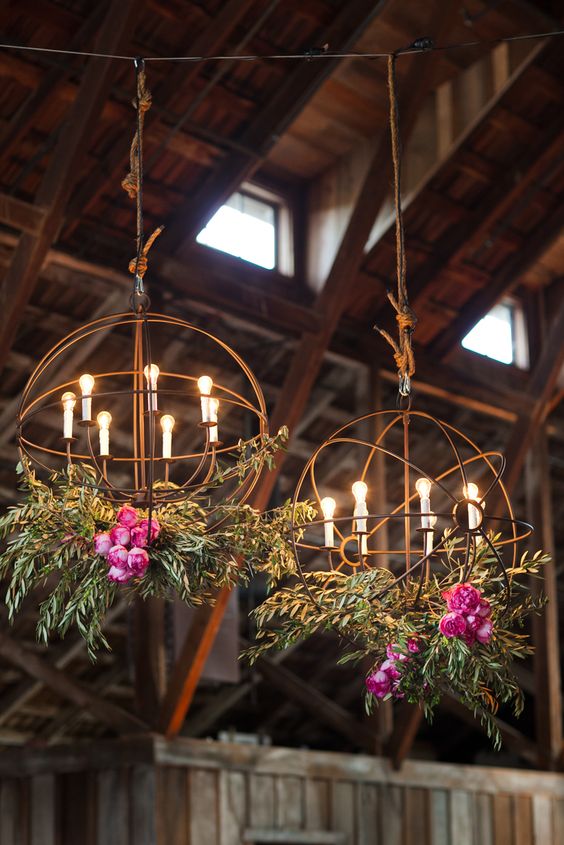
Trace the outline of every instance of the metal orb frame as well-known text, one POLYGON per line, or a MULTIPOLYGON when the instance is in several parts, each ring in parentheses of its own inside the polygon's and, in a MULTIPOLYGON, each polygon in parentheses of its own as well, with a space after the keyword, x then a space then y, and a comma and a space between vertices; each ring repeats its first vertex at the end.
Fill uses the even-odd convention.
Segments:
MULTIPOLYGON (((214 383, 208 399, 217 398, 223 407, 240 408, 255 417, 259 435, 268 435, 268 427, 265 400, 257 379, 242 358, 227 344, 209 332, 182 319, 147 311, 148 298, 144 298, 142 306, 129 312, 107 315, 84 325, 67 335, 44 356, 30 377, 23 391, 17 417, 17 438, 20 454, 37 467, 51 472, 63 463, 86 463, 96 470, 96 480, 91 486, 104 498, 116 504, 129 502, 138 507, 155 508, 190 498, 211 488, 219 456, 226 456, 238 447, 238 440, 233 443, 210 442, 210 431, 214 422, 199 422, 203 444, 187 454, 171 454, 169 459, 157 455, 157 422, 161 412, 157 410, 157 396, 164 404, 171 396, 175 402, 195 400, 199 406, 203 395, 197 389, 197 377, 174 372, 160 372, 159 379, 167 385, 155 391, 144 375, 144 366, 152 363, 151 331, 157 328, 194 333, 224 352, 236 364, 244 378, 251 400, 220 383, 214 383), (131 327, 133 338, 132 368, 128 370, 93 373, 96 387, 87 398, 101 410, 129 399, 132 416, 131 450, 123 454, 98 456, 92 441, 95 413, 77 423, 81 430, 79 437, 61 437, 61 448, 50 448, 37 441, 30 429, 55 409, 61 409, 61 393, 78 387, 79 377, 58 383, 57 375, 65 353, 71 350, 84 360, 84 351, 100 332, 131 327), (170 483, 170 467, 190 464, 181 484, 170 483), (130 484, 114 483, 117 469, 129 471, 130 484), (116 381, 120 382, 119 389, 104 389, 104 385, 111 387, 116 381), (58 465, 48 466, 50 460, 58 465), (85 447, 79 448, 80 439, 85 447)), ((244 502, 253 490, 261 471, 250 468, 244 477, 240 479, 237 465, 222 471, 222 483, 230 480, 232 489, 223 501, 244 502)))
POLYGON ((409 410, 385 410, 367 414, 350 421, 337 430, 316 449, 304 468, 296 487, 292 504, 292 539, 298 574, 307 591, 311 595, 300 556, 306 551, 326 552, 329 576, 331 571, 362 571, 378 565, 380 556, 385 555, 404 559, 404 569, 387 588, 376 595, 375 599, 381 598, 396 585, 407 583, 411 577, 418 576, 420 585, 418 595, 430 571, 431 561, 440 557, 446 542, 444 528, 451 527, 450 537, 463 537, 465 541, 456 555, 462 582, 470 577, 476 558, 478 543, 486 543, 499 566, 509 599, 510 583, 507 567, 502 558, 502 548, 511 547, 513 553, 510 568, 516 565, 517 544, 532 533, 534 527, 515 518, 509 496, 501 480, 505 467, 505 458, 501 453, 492 451, 484 452, 469 438, 456 428, 425 413, 409 410), (387 513, 366 512, 362 517, 366 531, 356 531, 357 516, 345 516, 317 519, 304 526, 296 522, 296 506, 303 497, 308 479, 319 512, 322 512, 320 491, 316 476, 317 459, 328 449, 337 444, 350 444, 369 451, 357 478, 364 482, 375 457, 379 453, 398 463, 403 469, 403 501, 387 513), (428 472, 410 461, 410 420, 414 418, 437 427, 444 437, 453 455, 453 464, 437 474, 428 472), (415 473, 431 482, 452 502, 452 510, 439 512, 412 510, 410 503, 419 496, 411 482, 410 473, 415 473), (377 543, 378 533, 385 525, 396 520, 403 523, 403 549, 380 548, 377 543), (477 466, 486 475, 485 494, 479 499, 466 498, 470 469, 475 473, 477 466), (339 541, 330 546, 320 545, 308 539, 312 528, 318 530, 332 522, 339 541), (398 425, 402 427, 403 451, 400 455, 386 448, 384 442, 387 434, 398 425), (377 420, 382 423, 381 432, 373 440, 355 436, 351 429, 377 420), (507 515, 501 516, 488 513, 487 502, 492 492, 498 488, 507 515), (413 520, 421 522, 423 517, 440 519, 443 527, 413 527, 413 520), (412 543, 415 531, 422 538, 419 546, 412 543), (447 483, 455 478, 459 483, 455 492, 447 483), (426 548, 426 532, 431 532, 430 549, 426 548), (461 452, 464 445, 471 453, 464 459, 461 452), (470 520, 471 508, 477 517, 470 520), (490 536, 487 530, 495 528, 495 533, 490 536))

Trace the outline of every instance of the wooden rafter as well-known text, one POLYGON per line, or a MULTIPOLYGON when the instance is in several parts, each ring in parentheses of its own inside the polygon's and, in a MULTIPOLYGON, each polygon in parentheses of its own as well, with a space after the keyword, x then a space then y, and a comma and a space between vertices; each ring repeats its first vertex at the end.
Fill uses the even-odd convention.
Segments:
POLYGON ((20 644, 6 633, 0 632, 0 655, 42 684, 50 688, 59 695, 88 710, 103 723, 118 733, 138 733, 147 729, 145 723, 120 707, 94 694, 86 687, 73 680, 65 673, 20 644))
MULTIPOLYGON (((36 196, 36 204, 48 209, 40 234, 22 234, 8 270, 0 288, 0 371, 4 366, 26 305, 29 301, 45 258, 59 230, 70 193, 79 176, 80 164, 96 121, 110 90, 115 68, 111 62, 93 58, 89 61, 78 95, 69 112, 67 124, 59 139, 36 196)), ((100 52, 117 53, 129 41, 134 23, 139 13, 139 4, 132 0, 114 1, 110 6, 96 42, 96 50, 100 52)))
MULTIPOLYGON (((332 73, 340 59, 336 58, 307 63, 301 62, 261 110, 259 116, 244 132, 239 142, 253 153, 233 152, 222 165, 217 168, 196 195, 190 198, 175 211, 174 218, 167 226, 163 239, 169 251, 174 252, 178 250, 181 257, 190 249, 196 236, 213 214, 245 180, 252 175, 281 135, 328 76, 332 73)), ((319 36, 320 43, 328 43, 334 50, 346 50, 352 46, 366 27, 382 10, 386 4, 385 0, 350 0, 347 4, 341 7, 330 26, 319 36)))

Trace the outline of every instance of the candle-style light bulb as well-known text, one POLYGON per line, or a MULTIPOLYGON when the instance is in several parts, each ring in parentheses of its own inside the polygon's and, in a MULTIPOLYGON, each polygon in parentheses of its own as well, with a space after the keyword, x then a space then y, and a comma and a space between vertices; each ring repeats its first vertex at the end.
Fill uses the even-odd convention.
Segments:
POLYGON ((91 421, 92 417, 92 393, 95 382, 95 380, 93 376, 85 372, 79 379, 79 384, 82 394, 82 421, 91 421))
POLYGON ((211 412, 210 396, 213 386, 213 380, 208 376, 204 375, 199 378, 197 383, 201 396, 201 405, 202 423, 208 423, 212 421, 210 416, 211 412))
POLYGON ((421 529, 428 529, 431 527, 430 522, 430 515, 431 505, 430 500, 431 482, 428 478, 422 477, 416 481, 415 487, 420 498, 421 522, 421 529))
POLYGON ((173 416, 169 414, 166 414, 161 417, 160 422, 162 430, 162 458, 170 461, 172 452, 172 432, 175 424, 175 420, 173 416))
POLYGON ((210 422, 214 424, 210 428, 210 444, 216 444, 219 442, 218 427, 218 420, 219 400, 215 398, 211 398, 209 401, 209 412, 210 422))
POLYGON ((147 403, 148 411, 151 412, 157 411, 158 407, 157 396, 157 385, 160 372, 159 367, 155 364, 145 365, 144 374, 146 379, 149 392, 148 391, 147 403))
POLYGON ((108 411, 100 411, 97 416, 97 421, 99 428, 99 439, 100 457, 110 457, 109 442, 109 433, 112 416, 108 411))
POLYGON ((361 481, 356 481, 352 486, 352 492, 355 499, 353 531, 361 535, 361 554, 367 554, 367 523, 368 509, 366 503, 366 499, 368 488, 365 482, 361 481))
POLYGON ((61 398, 63 405, 63 437, 66 439, 72 439, 73 435, 73 413, 76 401, 76 397, 74 393, 69 391, 64 393, 61 398))
POLYGON ((325 547, 330 548, 334 547, 334 527, 333 518, 336 507, 336 501, 331 497, 325 497, 320 501, 320 505, 324 519, 324 543, 325 547))
MULTIPOLYGON (((474 530, 478 528, 481 520, 481 513, 475 505, 468 504, 468 526, 469 530, 474 530)), ((474 482, 469 482, 465 487, 463 492, 466 499, 480 503, 479 490, 478 486, 474 482)))

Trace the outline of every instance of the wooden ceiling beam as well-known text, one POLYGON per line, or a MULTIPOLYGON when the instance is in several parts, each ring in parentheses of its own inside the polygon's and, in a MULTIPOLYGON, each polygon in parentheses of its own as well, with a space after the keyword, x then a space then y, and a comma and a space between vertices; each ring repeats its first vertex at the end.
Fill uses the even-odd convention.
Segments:
POLYGON ((0 193, 0 220, 3 224, 19 231, 35 236, 39 236, 44 225, 46 214, 46 209, 38 205, 26 202, 5 193, 0 193))
MULTIPOLYGON (((172 142, 177 134, 176 129, 165 127, 159 119, 159 109, 178 96, 179 91, 186 92, 192 89, 204 66, 200 63, 180 63, 171 66, 171 70, 156 87, 153 93, 154 106, 145 116, 145 146, 155 144, 167 146, 167 139, 172 142)), ((104 180, 100 180, 99 167, 95 166, 92 172, 77 189, 69 204, 68 218, 71 225, 74 217, 79 214, 83 217, 107 189, 108 184, 118 184, 124 176, 129 154, 130 141, 125 134, 114 146, 104 161, 104 169, 107 176, 104 180)), ((220 51, 244 17, 255 0, 228 0, 187 48, 187 53, 194 55, 211 55, 220 51)), ((201 101, 201 92, 195 92, 188 111, 192 113, 195 101, 201 101)), ((228 69, 226 62, 221 65, 218 81, 228 69)), ((206 96, 211 90, 211 86, 205 85, 206 96)), ((239 48, 246 44, 246 36, 239 48)), ((189 138, 185 143, 189 145, 189 138)))
MULTIPOLYGON (((6 125, 0 137, 0 160, 8 158, 17 147, 38 116, 46 109, 51 107, 52 98, 56 95, 56 89, 63 82, 76 70, 70 63, 63 66, 58 66, 44 72, 41 80, 6 125)), ((68 50, 85 50, 91 39, 101 23, 105 9, 105 3, 98 3, 66 45, 68 50)))
MULTIPOLYGON (((36 204, 49 209, 40 234, 36 236, 24 233, 19 240, 9 268, 0 287, 0 372, 4 367, 23 313, 35 287, 44 260, 59 231, 70 194, 79 176, 81 162, 103 105, 109 94, 115 71, 115 65, 107 61, 91 57, 84 75, 78 95, 69 112, 64 131, 60 136, 36 196, 36 204)), ((139 4, 132 0, 112 0, 95 44, 97 52, 119 53, 130 42, 132 29, 140 11, 139 4)))
POLYGON ((56 694, 73 702, 78 706, 88 710, 98 719, 119 734, 132 734, 146 731, 147 727, 141 720, 118 706, 95 695, 86 687, 76 682, 65 673, 20 644, 6 633, 0 631, 0 655, 36 680, 53 690, 56 694))
MULTIPOLYGON (((176 210, 162 237, 166 249, 183 257, 190 249, 196 236, 215 212, 243 182, 252 175, 281 135, 339 63, 339 58, 322 59, 309 62, 300 61, 297 67, 260 110, 259 114, 238 140, 246 147, 255 152, 250 156, 242 152, 232 154, 210 176, 199 191, 176 210)), ((350 0, 345 6, 341 6, 333 21, 319 36, 319 43, 329 43, 331 50, 347 50, 354 44, 366 27, 381 11, 386 4, 386 0, 350 0)))

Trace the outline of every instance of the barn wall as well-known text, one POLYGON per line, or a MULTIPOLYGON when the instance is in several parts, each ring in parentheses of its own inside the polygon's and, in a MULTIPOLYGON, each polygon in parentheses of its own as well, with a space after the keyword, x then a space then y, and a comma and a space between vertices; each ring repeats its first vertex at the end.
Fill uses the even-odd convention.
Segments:
POLYGON ((564 776, 502 769, 409 762, 398 772, 391 771, 386 760, 369 757, 279 749, 255 748, 196 741, 167 742, 156 740, 101 745, 80 751, 73 748, 43 752, 11 752, 0 755, 0 845, 234 845, 271 842, 318 845, 522 845, 541 843, 550 845, 564 842, 564 776))

